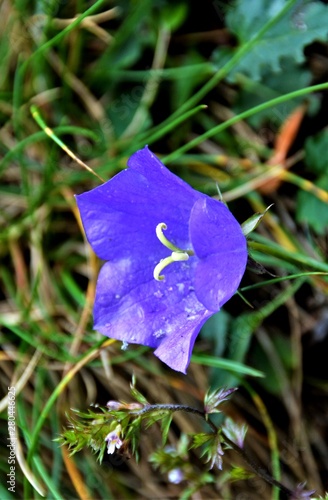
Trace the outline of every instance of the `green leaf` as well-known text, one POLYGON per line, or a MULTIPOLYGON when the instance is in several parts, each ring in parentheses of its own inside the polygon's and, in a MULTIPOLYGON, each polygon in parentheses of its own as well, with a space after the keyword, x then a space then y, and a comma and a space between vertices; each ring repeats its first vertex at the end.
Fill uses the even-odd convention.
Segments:
POLYGON ((131 450, 137 461, 138 461, 139 457, 139 455, 138 451, 141 433, 141 428, 142 418, 139 416, 132 421, 128 421, 128 423, 126 429, 127 429, 126 433, 124 437, 130 442, 130 446, 131 450))
POLYGON ((243 223, 241 225, 243 234, 246 236, 256 229, 259 224, 266 213, 270 208, 272 204, 271 205, 267 207, 265 211, 262 213, 256 213, 254 214, 248 219, 243 223))
POLYGON ((169 415, 169 410, 158 409, 154 408, 153 410, 148 412, 147 419, 145 423, 146 428, 148 428, 155 424, 157 422, 161 421, 169 415))
POLYGON ((327 172, 328 168, 328 160, 327 156, 328 146, 328 131, 324 129, 324 131, 314 136, 308 138, 305 145, 305 161, 310 170, 318 174, 323 174, 327 172))
POLYGON ((248 375, 258 377, 262 377, 265 375, 259 371, 242 364, 238 362, 227 359, 219 358, 213 356, 205 355, 200 355, 192 354, 192 362, 198 363, 204 366, 211 366, 217 368, 239 375, 248 375))
POLYGON ((130 385, 130 390, 132 395, 135 399, 137 401, 142 404, 148 404, 148 402, 146 398, 137 390, 135 384, 136 384, 136 380, 134 374, 132 378, 132 382, 130 385))
MULTIPOLYGON (((195 91, 195 88, 207 79, 209 74, 209 68, 205 66, 199 66, 204 64, 204 59, 198 52, 190 51, 189 53, 185 54, 179 59, 179 64, 191 67, 195 66, 200 68, 197 74, 193 73, 185 76, 186 77, 177 79, 172 82, 172 91, 170 96, 172 103, 172 108, 177 109, 185 103, 195 91)), ((176 67, 175 69, 180 72, 180 68, 176 67)))
MULTIPOLYGON (((235 113, 238 114, 272 99, 306 87, 310 84, 312 77, 311 72, 304 67, 296 64, 292 57, 281 59, 281 68, 282 72, 288 74, 288 78, 282 78, 281 72, 277 73, 272 72, 270 67, 261 77, 261 82, 257 82, 250 78, 243 75, 238 75, 238 82, 242 87, 233 108, 235 113)), ((250 117, 248 121, 254 128, 258 128, 265 122, 270 121, 270 125, 279 128, 285 120, 288 115, 303 101, 302 97, 292 99, 289 101, 271 108, 266 109, 250 117)), ((308 100, 313 102, 316 96, 309 96, 308 100)))
MULTIPOLYGON (((299 65, 305 61, 304 48, 315 40, 326 40, 328 29, 328 7, 320 2, 313 2, 306 5, 302 5, 295 9, 291 9, 287 15, 281 19, 270 29, 265 34, 250 52, 244 56, 230 74, 229 79, 235 81, 237 73, 248 74, 254 80, 259 80, 268 67, 274 72, 280 72, 282 59, 288 57, 293 58, 299 65)), ((227 26, 237 38, 241 46, 253 37, 268 20, 279 12, 285 4, 284 0, 250 0, 246 2, 242 0, 238 0, 228 13, 226 20, 227 26)), ((222 63, 222 54, 219 50, 216 55, 216 63, 221 58, 222 63)))
MULTIPOLYGON (((322 201, 312 194, 301 190, 298 194, 297 201, 296 217, 298 222, 307 223, 317 234, 322 235, 327 232, 328 224, 328 205, 326 202, 322 201)), ((316 186, 328 191, 328 173, 323 175, 315 182, 316 186)))
POLYGON ((209 319, 202 328, 201 333, 201 337, 211 343, 211 352, 214 356, 218 357, 222 356, 226 345, 226 340, 231 319, 230 315, 222 308, 220 311, 216 313, 211 317, 209 319))
POLYGON ((230 472, 230 477, 232 481, 237 481, 249 479, 253 478, 255 475, 241 467, 235 467, 233 466, 230 472))
MULTIPOLYGON (((302 223, 306 223, 318 234, 323 235, 327 231, 328 223, 328 204, 309 192, 305 191, 300 191, 297 198, 296 219, 302 223)), ((305 161, 309 170, 320 175, 314 182, 315 185, 327 191, 328 189, 328 161, 327 157, 328 143, 328 133, 326 130, 306 140, 305 148, 305 161)))
POLYGON ((214 464, 217 468, 222 469, 222 459, 223 453, 221 443, 221 433, 219 430, 217 434, 211 433, 204 433, 194 434, 192 437, 192 444, 190 448, 191 449, 202 447, 201 457, 205 457, 206 462, 210 462, 210 468, 214 467, 214 464))
POLYGON ((204 433, 196 433, 192 435, 192 443, 190 447, 190 449, 194 449, 202 446, 207 443, 211 442, 212 443, 216 436, 212 434, 204 433))
POLYGON ((173 415, 172 413, 169 413, 162 418, 161 426, 162 434, 162 445, 164 446, 167 440, 167 438, 170 427, 172 421, 173 415))
POLYGON ((184 21, 186 17, 187 13, 187 5, 184 3, 174 5, 168 5, 164 7, 161 11, 161 18, 167 28, 172 32, 176 31, 181 25, 184 21))

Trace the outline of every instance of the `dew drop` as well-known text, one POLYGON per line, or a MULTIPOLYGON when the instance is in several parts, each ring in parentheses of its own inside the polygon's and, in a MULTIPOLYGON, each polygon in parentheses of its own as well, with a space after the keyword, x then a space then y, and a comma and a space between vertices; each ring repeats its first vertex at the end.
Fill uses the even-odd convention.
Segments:
POLYGON ((194 309, 186 306, 184 309, 187 314, 188 315, 192 315, 190 314, 194 313, 194 309))
POLYGON ((158 330, 153 333, 154 337, 159 338, 160 338, 165 335, 165 333, 164 329, 160 329, 158 330))

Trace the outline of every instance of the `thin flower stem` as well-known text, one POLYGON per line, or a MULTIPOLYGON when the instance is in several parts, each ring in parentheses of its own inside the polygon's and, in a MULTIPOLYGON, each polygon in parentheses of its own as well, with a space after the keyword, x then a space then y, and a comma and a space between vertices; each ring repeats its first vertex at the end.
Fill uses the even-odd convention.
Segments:
POLYGON ((265 481, 273 486, 277 486, 281 491, 283 493, 289 498, 293 496, 293 491, 291 490, 275 479, 264 469, 254 462, 253 460, 245 450, 241 448, 225 435, 223 431, 222 432, 224 441, 223 442, 229 446, 240 455, 247 464, 253 469, 255 473, 265 481))
MULTIPOLYGON (((264 469, 254 462, 245 450, 241 448, 225 435, 224 431, 222 431, 223 443, 227 445, 240 455, 253 471, 261 478, 268 483, 279 488, 282 493, 288 498, 293 497, 293 491, 288 488, 274 478, 264 469)), ((156 411, 167 411, 173 413, 179 411, 195 414, 202 418, 211 428, 216 435, 220 430, 212 421, 207 418, 207 414, 204 412, 195 408, 185 405, 162 404, 154 405, 146 405, 141 409, 133 413, 139 416, 156 411)))
MULTIPOLYGON (((138 411, 132 412, 133 414, 142 415, 156 411, 172 411, 170 412, 184 411, 188 413, 193 413, 198 415, 203 418, 205 417, 205 413, 195 408, 185 405, 163 404, 156 404, 154 405, 146 405, 141 409, 136 410, 138 411)), ((215 432, 217 430, 216 425, 215 427, 214 423, 212 428, 215 432)))

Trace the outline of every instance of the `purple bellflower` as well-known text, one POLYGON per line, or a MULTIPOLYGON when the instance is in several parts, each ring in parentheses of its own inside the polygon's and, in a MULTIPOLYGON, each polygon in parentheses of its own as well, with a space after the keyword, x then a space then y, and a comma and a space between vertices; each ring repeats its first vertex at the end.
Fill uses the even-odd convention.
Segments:
POLYGON ((124 170, 102 185, 76 197, 87 238, 98 257, 106 261, 99 274, 94 307, 94 328, 106 336, 130 343, 141 344, 155 348, 155 355, 174 370, 186 373, 195 340, 205 321, 222 307, 236 291, 244 273, 247 261, 247 248, 246 239, 238 222, 223 203, 196 191, 178 177, 173 174, 146 147, 132 155, 128 162, 128 169, 124 170))

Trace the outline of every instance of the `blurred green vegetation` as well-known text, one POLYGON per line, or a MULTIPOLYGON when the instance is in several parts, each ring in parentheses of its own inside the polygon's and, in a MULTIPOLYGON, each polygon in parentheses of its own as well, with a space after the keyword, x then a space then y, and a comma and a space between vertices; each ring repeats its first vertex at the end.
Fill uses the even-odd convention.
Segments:
MULTIPOLYGON (((174 484, 165 473, 160 476, 148 459, 161 442, 159 430, 146 431, 141 443, 140 461, 107 459, 100 465, 89 449, 72 457, 54 441, 67 421, 65 413, 73 407, 85 411, 91 403, 103 404, 112 399, 128 401, 131 376, 135 373, 142 392, 153 403, 199 404, 209 386, 238 385, 240 389, 225 407, 226 414, 249 427, 246 444, 252 455, 278 479, 289 486, 304 482, 320 496, 327 490, 327 380, 326 359, 328 336, 327 276, 308 272, 328 272, 328 170, 327 147, 328 5, 322 1, 245 0, 208 2, 161 0, 75 1, 67 0, 1 0, 0 9, 0 245, 1 432, 2 438, 0 498, 23 498, 183 498, 280 498, 277 489, 272 490, 257 478, 249 477, 244 463, 229 450, 224 454, 224 470, 208 473, 198 456, 189 451, 194 482, 174 484), (67 154, 39 126, 31 112, 31 106, 61 142, 102 178, 106 180, 125 167, 129 155, 146 144, 177 174, 199 190, 217 197, 217 184, 239 223, 274 203, 249 241, 250 255, 281 280, 247 271, 240 291, 253 309, 237 295, 206 324, 196 343, 193 360, 186 377, 168 370, 144 347, 133 346, 123 352, 119 343, 104 338, 92 330, 92 302, 100 264, 84 239, 73 195, 98 185, 100 181, 67 154), (11 494, 6 483, 8 471, 8 387, 16 387, 16 491, 11 494)), ((191 417, 178 414, 169 433, 169 443, 179 449, 181 435, 202 429, 191 417)))

